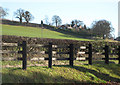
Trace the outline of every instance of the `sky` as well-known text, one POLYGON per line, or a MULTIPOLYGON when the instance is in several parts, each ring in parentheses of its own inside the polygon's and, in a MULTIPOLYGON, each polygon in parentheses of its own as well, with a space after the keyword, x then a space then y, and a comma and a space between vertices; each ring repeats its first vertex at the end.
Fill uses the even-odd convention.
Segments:
POLYGON ((52 20, 51 20, 53 15, 58 15, 62 20, 62 24, 70 24, 72 20, 76 19, 79 20, 83 21, 84 25, 85 23, 87 27, 91 27, 92 22, 104 19, 111 22, 112 25, 115 30, 114 33, 116 38, 118 35, 118 2, 119 0, 86 0, 0 0, 0 6, 4 7, 2 8, 7 8, 8 10, 9 15, 6 17, 4 18, 12 20, 17 20, 17 21, 19 20, 15 18, 14 13, 17 9, 21 8, 30 12, 34 16, 34 20, 30 22, 35 23, 41 23, 41 21, 42 19, 44 23, 45 21, 45 16, 48 16, 50 22, 52 22, 52 20))

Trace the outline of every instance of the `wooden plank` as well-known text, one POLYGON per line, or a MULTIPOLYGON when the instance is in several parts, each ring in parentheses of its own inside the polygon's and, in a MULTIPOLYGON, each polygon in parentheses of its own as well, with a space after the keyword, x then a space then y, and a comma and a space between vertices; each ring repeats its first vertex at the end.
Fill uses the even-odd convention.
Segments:
POLYGON ((28 52, 26 53, 33 54, 47 54, 49 53, 45 51, 41 51, 39 52, 28 52))
POLYGON ((26 46, 38 47, 48 47, 48 45, 38 44, 29 44, 26 46))
POLYGON ((103 60, 103 58, 91 58, 94 60, 103 60))
MULTIPOLYGON (((69 52, 56 52, 56 54, 69 54, 69 52)), ((54 51, 54 53, 55 53, 55 52, 54 51)))
MULTIPOLYGON (((23 58, 19 57, 18 58, 6 57, 7 58, 2 58, 3 61, 10 61, 23 60, 23 58)), ((34 57, 30 59, 27 60, 34 61, 47 60, 49 60, 49 58, 43 58, 45 57, 40 58, 38 57, 34 57)), ((76 57, 78 58, 74 58, 74 60, 85 61, 87 59, 84 57, 76 57)), ((52 58, 52 60, 70 60, 70 58, 52 58)))
POLYGON ((80 47, 76 47, 74 48, 81 49, 87 49, 87 47, 85 46, 78 46, 80 47))
POLYGON ((16 58, 11 58, 13 57, 9 58, 11 57, 5 57, 7 58, 2 58, 3 61, 14 61, 18 59, 16 58))
MULTIPOLYGON (((49 60, 49 58, 43 58, 45 57, 41 58, 36 57, 29 60, 34 61, 45 60, 49 60)), ((52 60, 69 60, 69 58, 52 58, 52 60)))
POLYGON ((19 53, 16 51, 12 51, 4 50, 0 50, 0 53, 3 54, 15 53, 19 53))
POLYGON ((41 60, 45 60, 45 58, 38 58, 36 57, 29 60, 34 61, 41 60))
MULTIPOLYGON (((38 52, 26 52, 29 54, 47 54, 49 53, 45 51, 42 51, 38 52)), ((18 51, 11 51, 5 50, 1 51, 0 49, 0 53, 2 54, 7 53, 18 53, 18 51)), ((52 54, 69 54, 69 52, 60 52, 52 51, 52 54)), ((22 52, 21 51, 21 53, 22 53, 22 52)))
POLYGON ((2 43, 2 46, 18 46, 18 44, 16 43, 2 43))
MULTIPOLYGON (((45 60, 49 60, 49 58, 43 58, 45 57, 40 58, 36 57, 31 59, 29 59, 34 61, 45 60)), ((70 58, 52 58, 52 60, 70 60, 70 58)), ((84 60, 83 61, 87 59, 84 57, 76 57, 78 58, 74 58, 74 60, 82 60, 80 61, 84 60)))
POLYGON ((22 58, 20 57, 16 58, 14 57, 3 57, 2 60, 5 61, 11 61, 22 60, 22 58))
MULTIPOLYGON (((46 54, 50 53, 45 51, 42 51, 38 52, 27 52, 30 54, 46 54)), ((69 52, 60 52, 52 51, 52 54, 69 54, 69 52)))
POLYGON ((27 44, 27 46, 39 47, 44 46, 43 44, 27 44))

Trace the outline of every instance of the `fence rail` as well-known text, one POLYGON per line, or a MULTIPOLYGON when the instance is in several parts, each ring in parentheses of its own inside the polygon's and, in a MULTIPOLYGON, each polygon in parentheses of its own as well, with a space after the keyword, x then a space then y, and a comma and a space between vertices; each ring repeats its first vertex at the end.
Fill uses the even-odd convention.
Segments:
MULTIPOLYGON (((49 45, 37 44, 27 44, 26 41, 21 42, 23 43, 3 43, 2 46, 15 46, 22 47, 22 50, 16 51, 3 50, 1 51, 0 49, 0 53, 4 54, 5 53, 17 53, 22 54, 22 58, 18 57, 19 58, 4 58, 1 60, 22 60, 23 64, 22 62, 22 67, 25 71, 27 67, 27 60, 35 61, 38 60, 48 60, 48 67, 51 68, 52 68, 52 60, 69 60, 69 65, 72 66, 73 66, 74 63, 73 62, 74 60, 78 60, 83 61, 88 60, 88 62, 91 66, 92 64, 92 60, 96 58, 94 58, 92 57, 93 53, 93 48, 92 44, 90 44, 87 46, 82 46, 76 47, 72 44, 71 44, 68 46, 53 45, 52 43, 47 44, 49 45), (48 48, 48 51, 33 52, 29 52, 27 51, 27 47, 30 47, 28 46, 39 47, 48 48), (36 58, 27 59, 27 53, 34 54, 48 54, 48 58, 40 58, 34 57, 36 58), (69 58, 53 58, 54 53, 55 54, 69 54, 69 58), (67 52, 61 52, 53 51, 54 48, 67 48, 70 50, 67 52), (76 53, 82 55, 86 54, 89 56, 87 57, 79 57, 75 58, 74 55, 76 53), (75 52, 74 49, 75 47, 75 49, 79 49, 83 50, 88 49, 87 53, 86 51, 79 51, 75 52)), ((105 45, 104 49, 103 47, 104 53, 100 53, 98 52, 95 54, 101 54, 105 56, 105 58, 99 58, 97 59, 104 60, 105 60, 105 63, 108 64, 109 64, 109 60, 118 60, 120 65, 120 46, 116 49, 115 48, 113 49, 118 51, 117 53, 110 53, 109 46, 105 45), (118 58, 109 58, 109 55, 118 55, 118 58)))

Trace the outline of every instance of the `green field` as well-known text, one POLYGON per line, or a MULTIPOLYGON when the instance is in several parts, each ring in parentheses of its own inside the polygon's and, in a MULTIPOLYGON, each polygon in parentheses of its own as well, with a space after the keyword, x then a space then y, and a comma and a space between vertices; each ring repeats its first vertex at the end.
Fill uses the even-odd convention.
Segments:
POLYGON ((30 27, 20 26, 6 25, 2 25, 2 35, 13 35, 20 36, 33 37, 46 38, 61 39, 66 39, 79 40, 86 41, 90 41, 90 39, 78 38, 73 35, 70 35, 61 33, 54 31, 52 31, 48 29, 43 29, 36 27, 30 27))
MULTIPOLYGON (((108 65, 104 64, 104 61, 95 61, 94 60, 93 65, 87 65, 87 62, 85 61, 74 61, 74 67, 69 66, 68 63, 70 62, 66 61, 59 61, 62 63, 66 63, 66 65, 56 65, 51 69, 47 67, 49 66, 30 66, 26 69, 28 70, 22 70, 21 67, 4 67, 2 70, 2 82, 5 83, 102 83, 115 82, 119 82, 120 84, 120 65, 116 63, 118 63, 119 62, 111 61, 112 62, 108 65)), ((3 66, 8 65, 18 65, 22 64, 22 62, 12 61, 3 61, 3 66)), ((41 63, 45 64, 41 61, 38 63, 43 64, 41 63)), ((29 61, 28 63, 30 64, 29 61)))

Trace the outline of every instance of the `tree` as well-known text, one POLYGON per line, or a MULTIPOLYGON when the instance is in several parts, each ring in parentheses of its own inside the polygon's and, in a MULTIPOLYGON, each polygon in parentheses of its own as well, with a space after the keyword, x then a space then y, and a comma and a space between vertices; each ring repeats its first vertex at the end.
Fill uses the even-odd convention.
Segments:
POLYGON ((52 18, 53 24, 56 24, 56 27, 62 23, 62 21, 60 17, 56 15, 55 14, 52 18))
POLYGON ((18 18, 20 22, 21 23, 22 23, 24 12, 24 10, 20 8, 21 9, 17 9, 17 10, 14 14, 16 19, 17 18, 18 18))
POLYGON ((4 8, 3 9, 0 5, 0 18, 3 18, 8 15, 8 11, 7 13, 8 9, 4 8))
POLYGON ((75 24, 74 21, 72 21, 71 24, 72 28, 75 24))
POLYGON ((30 21, 34 19, 33 15, 28 11, 25 11, 23 14, 23 16, 26 22, 29 23, 29 21, 30 21))
POLYGON ((100 20, 98 21, 94 21, 92 24, 92 32, 97 35, 101 37, 103 37, 104 40, 105 36, 107 39, 111 34, 110 33, 115 29, 112 27, 110 22, 106 20, 100 20))
POLYGON ((78 26, 83 25, 83 22, 79 20, 75 19, 76 20, 72 20, 71 24, 73 28, 74 25, 78 26))
POLYGON ((87 29, 86 25, 84 25, 84 29, 87 29))

